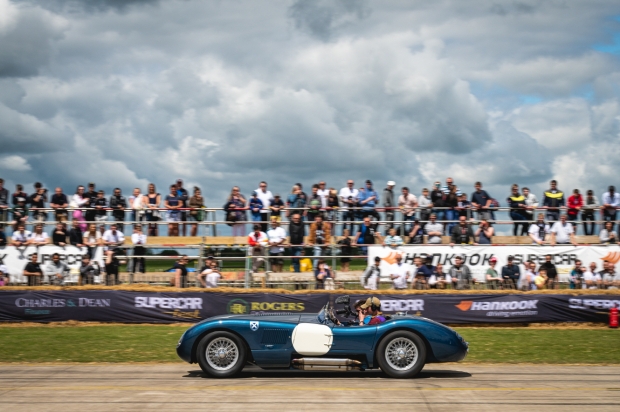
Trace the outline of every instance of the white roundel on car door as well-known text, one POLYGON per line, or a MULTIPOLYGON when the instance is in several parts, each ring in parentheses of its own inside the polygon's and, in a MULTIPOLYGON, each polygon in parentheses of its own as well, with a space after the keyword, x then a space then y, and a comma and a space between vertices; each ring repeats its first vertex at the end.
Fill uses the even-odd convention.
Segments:
POLYGON ((305 323, 300 323, 294 329, 292 335, 292 341, 293 347, 297 353, 307 356, 317 356, 326 354, 330 350, 333 339, 332 329, 325 325, 305 323))

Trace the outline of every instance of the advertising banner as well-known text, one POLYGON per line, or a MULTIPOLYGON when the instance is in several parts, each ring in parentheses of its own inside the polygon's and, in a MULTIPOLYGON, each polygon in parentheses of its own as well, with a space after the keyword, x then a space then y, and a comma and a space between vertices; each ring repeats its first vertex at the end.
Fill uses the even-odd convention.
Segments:
MULTIPOLYGON (((236 315, 266 313, 317 313, 324 304, 335 299, 338 295, 320 294, 291 295, 258 293, 240 294, 200 293, 168 293, 105 291, 12 291, 0 292, 0 321, 52 322, 69 320, 132 323, 160 323, 195 322, 217 315, 236 315)), ((381 311, 386 314, 404 313, 423 316, 439 322, 455 324, 495 323, 578 322, 603 322, 607 320, 609 309, 615 305, 620 306, 620 296, 572 295, 520 295, 512 294, 500 295, 470 294, 429 295, 379 295, 381 302, 381 311)), ((351 305, 358 299, 366 299, 370 295, 351 295, 351 305)))
POLYGON ((470 246, 456 245, 452 247, 448 246, 418 245, 407 245, 393 249, 389 247, 377 246, 368 247, 368 265, 373 264, 376 256, 381 257, 381 275, 383 280, 389 280, 390 266, 396 262, 396 256, 400 253, 403 257, 403 262, 410 267, 413 273, 414 258, 430 255, 433 257, 433 265, 442 264, 446 273, 453 264, 455 256, 461 255, 472 272, 473 277, 478 281, 484 281, 486 270, 490 267, 489 261, 493 256, 498 259, 496 268, 499 272, 506 263, 508 256, 513 256, 515 264, 519 265, 521 270, 524 270, 522 263, 531 260, 538 266, 544 262, 547 254, 552 254, 552 260, 556 266, 561 281, 566 281, 570 272, 573 268, 576 260, 581 260, 583 265, 588 267, 591 262, 595 262, 600 271, 604 260, 617 264, 620 260, 620 245, 610 245, 576 246, 569 245, 553 246, 529 246, 525 245, 513 246, 470 246))
MULTIPOLYGON (((70 276, 65 280, 68 282, 77 282, 79 277, 79 268, 81 264, 82 256, 86 254, 86 248, 80 248, 70 245, 65 246, 47 245, 38 247, 34 246, 22 247, 7 246, 0 248, 0 265, 6 265, 9 270, 10 277, 12 282, 26 282, 26 278, 23 274, 23 270, 29 261, 32 254, 37 254, 38 258, 38 262, 41 266, 44 276, 47 276, 46 267, 52 260, 52 255, 57 252, 60 256, 60 259, 66 263, 70 269, 70 276)), ((97 247, 94 256, 95 261, 103 265, 103 252, 102 247, 97 247)))

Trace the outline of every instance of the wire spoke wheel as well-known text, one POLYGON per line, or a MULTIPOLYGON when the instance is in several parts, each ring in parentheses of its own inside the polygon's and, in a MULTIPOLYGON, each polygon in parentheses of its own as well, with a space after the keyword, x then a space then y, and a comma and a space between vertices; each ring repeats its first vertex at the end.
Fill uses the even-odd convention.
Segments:
POLYGON ((416 364, 419 355, 417 346, 414 342, 406 337, 399 337, 390 341, 387 345, 385 351, 385 359, 389 365, 389 366, 398 371, 406 371, 412 368, 416 364))
POLYGON ((218 371, 228 371, 236 365, 239 359, 239 350, 236 343, 232 340, 226 337, 217 337, 211 340, 207 346, 205 356, 209 366, 218 371))

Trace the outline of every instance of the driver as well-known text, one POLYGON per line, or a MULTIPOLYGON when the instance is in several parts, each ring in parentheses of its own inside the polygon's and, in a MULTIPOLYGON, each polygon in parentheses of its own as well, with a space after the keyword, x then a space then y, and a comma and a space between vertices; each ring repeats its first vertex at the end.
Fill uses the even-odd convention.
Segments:
POLYGON ((386 321, 386 319, 380 311, 381 307, 381 303, 379 299, 375 297, 369 297, 364 303, 360 305, 360 310, 358 319, 360 325, 373 325, 382 323, 386 321))

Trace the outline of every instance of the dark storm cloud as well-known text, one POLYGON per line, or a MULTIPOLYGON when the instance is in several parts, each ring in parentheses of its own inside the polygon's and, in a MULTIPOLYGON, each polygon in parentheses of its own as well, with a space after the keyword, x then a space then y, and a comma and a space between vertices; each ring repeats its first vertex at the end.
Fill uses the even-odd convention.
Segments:
POLYGON ((361 20, 368 16, 371 12, 367 1, 363 0, 297 0, 289 7, 289 14, 295 23, 296 28, 307 32, 317 38, 324 41, 329 40, 333 35, 335 31, 345 28, 353 22, 361 20))

